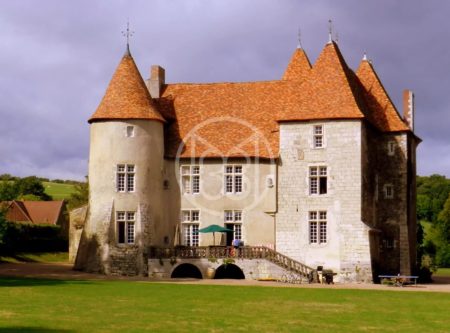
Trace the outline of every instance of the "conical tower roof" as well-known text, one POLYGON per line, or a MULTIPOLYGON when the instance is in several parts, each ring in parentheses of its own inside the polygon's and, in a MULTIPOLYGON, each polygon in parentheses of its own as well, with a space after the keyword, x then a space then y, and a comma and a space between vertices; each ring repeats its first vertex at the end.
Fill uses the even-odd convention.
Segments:
POLYGON ((299 81, 304 81, 308 76, 310 72, 311 66, 310 62, 305 52, 302 48, 297 48, 293 54, 288 65, 284 74, 282 80, 299 81))
POLYGON ((165 122, 163 118, 153 102, 146 86, 131 55, 127 49, 111 80, 104 96, 100 104, 95 112, 89 120, 89 123, 102 120, 125 119, 142 119, 155 120, 165 122))
POLYGON ((370 115, 367 116, 373 124, 379 129, 383 131, 405 131, 409 130, 408 126, 404 123, 378 77, 371 63, 367 60, 363 59, 356 73, 357 76, 363 88, 363 93, 367 104, 370 110, 370 115))

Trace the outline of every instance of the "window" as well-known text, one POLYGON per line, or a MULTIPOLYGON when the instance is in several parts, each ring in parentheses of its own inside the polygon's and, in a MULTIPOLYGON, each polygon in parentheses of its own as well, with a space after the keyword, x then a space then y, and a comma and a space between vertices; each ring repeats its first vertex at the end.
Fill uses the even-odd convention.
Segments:
POLYGON ((121 165, 117 165, 117 172, 116 190, 119 192, 134 192, 135 188, 135 165, 122 164, 121 165))
POLYGON ((119 211, 116 213, 117 233, 117 239, 119 244, 134 244, 135 238, 135 212, 129 212, 119 211))
POLYGON ((396 144, 395 141, 389 141, 387 144, 388 155, 391 156, 393 156, 395 153, 396 144))
POLYGON ((126 129, 126 137, 134 137, 134 126, 127 126, 126 129))
POLYGON ((394 192, 393 185, 389 184, 386 184, 384 187, 384 197, 387 199, 392 199, 394 196, 394 192))
POLYGON ((225 168, 225 193, 242 193, 242 176, 243 170, 242 165, 226 165, 225 168))
POLYGON ((200 192, 200 166, 196 165, 191 165, 193 166, 181 166, 182 188, 183 193, 186 194, 195 194, 200 192))
POLYGON ((310 167, 309 171, 309 175, 310 187, 309 185, 310 194, 315 195, 313 194, 318 194, 322 195, 327 193, 327 167, 325 166, 313 166, 315 167, 310 167))
POLYGON ((316 148, 323 148, 324 146, 324 142, 323 133, 324 133, 323 129, 323 125, 315 125, 313 129, 314 134, 313 135, 313 147, 316 148))
POLYGON ((233 230, 233 239, 237 239, 241 240, 242 238, 242 211, 240 210, 227 210, 225 211, 224 212, 224 219, 226 227, 233 230))
POLYGON ((182 222, 183 244, 187 246, 199 246, 199 233, 198 235, 200 216, 200 212, 197 210, 183 210, 181 218, 182 222))
POLYGON ((309 211, 309 242, 312 244, 321 244, 327 242, 327 211, 309 211))

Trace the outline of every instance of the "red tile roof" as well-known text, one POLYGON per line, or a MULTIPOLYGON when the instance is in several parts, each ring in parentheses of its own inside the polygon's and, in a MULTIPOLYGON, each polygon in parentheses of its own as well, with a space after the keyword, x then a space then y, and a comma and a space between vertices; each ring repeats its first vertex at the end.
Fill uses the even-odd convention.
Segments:
POLYGON ((369 61, 363 59, 356 73, 357 76, 362 86, 363 94, 371 112, 368 116, 369 121, 379 129, 383 131, 391 132, 402 131, 408 131, 409 128, 401 117, 384 88, 375 71, 372 65, 369 61))
POLYGON ((56 225, 63 208, 64 201, 23 201, 24 206, 25 206, 30 217, 34 224, 52 224, 56 225))
POLYGON ((293 54, 285 72, 282 79, 285 80, 299 81, 303 81, 308 78, 311 67, 311 64, 306 54, 303 49, 297 48, 293 54))
POLYGON ((282 80, 235 83, 187 84, 168 84, 164 86, 161 98, 152 101, 132 58, 125 56, 115 73, 102 102, 90 121, 109 119, 134 118, 160 120, 167 120, 165 131, 165 157, 247 157, 278 158, 279 140, 279 122, 294 121, 345 119, 365 119, 379 130, 385 132, 405 131, 409 130, 399 115, 370 64, 363 61, 356 74, 348 67, 336 43, 332 42, 326 45, 316 62, 312 67, 305 52, 300 48, 295 51, 287 68, 282 80))
POLYGON ((29 222, 37 224, 51 224, 56 225, 61 214, 64 203, 64 201, 23 201, 15 200, 8 203, 6 216, 7 220, 14 222, 29 222))
POLYGON ((90 123, 101 120, 124 119, 143 119, 165 121, 161 115, 155 107, 148 90, 141 76, 133 59, 129 53, 126 53, 119 64, 111 80, 104 96, 96 111, 89 120, 90 123))

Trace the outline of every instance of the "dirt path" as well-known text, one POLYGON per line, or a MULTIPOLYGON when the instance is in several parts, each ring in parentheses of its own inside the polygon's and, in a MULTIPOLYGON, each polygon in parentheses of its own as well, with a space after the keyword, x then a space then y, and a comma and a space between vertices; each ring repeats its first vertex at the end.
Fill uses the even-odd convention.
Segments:
MULTIPOLYGON (((176 279, 156 282, 161 283, 197 284, 202 285, 229 285, 252 286, 292 287, 304 288, 345 289, 387 290, 404 291, 446 292, 450 293, 450 277, 435 277, 433 283, 429 284, 418 284, 417 286, 395 287, 373 284, 356 283, 342 284, 337 283, 333 285, 307 284, 296 285, 273 282, 268 282, 252 280, 210 280, 176 279)), ((71 264, 63 263, 55 263, 49 264, 45 263, 0 263, 0 276, 12 276, 41 278, 64 279, 101 280, 121 280, 140 281, 156 283, 144 277, 129 277, 107 276, 99 274, 93 274, 73 270, 71 264)))

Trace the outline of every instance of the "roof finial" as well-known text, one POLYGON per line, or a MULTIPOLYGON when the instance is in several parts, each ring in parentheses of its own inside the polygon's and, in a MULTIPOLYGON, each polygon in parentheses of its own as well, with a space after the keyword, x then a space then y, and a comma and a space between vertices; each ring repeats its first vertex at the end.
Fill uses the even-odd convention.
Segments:
POLYGON ((301 30, 299 27, 298 32, 298 43, 297 47, 298 49, 302 49, 301 34, 301 30))
POLYGON ((366 51, 364 51, 363 58, 362 60, 365 61, 367 61, 367 56, 366 51))
POLYGON ((335 42, 338 43, 339 37, 339 35, 337 31, 336 30, 335 37, 335 42))
POLYGON ((125 55, 130 55, 129 42, 130 37, 132 37, 134 33, 134 31, 131 31, 129 27, 129 19, 127 19, 127 27, 125 31, 122 31, 122 35, 127 38, 127 43, 125 55))
POLYGON ((333 39, 332 41, 332 20, 330 19, 328 20, 329 26, 328 30, 329 34, 329 38, 328 43, 332 43, 333 39))

